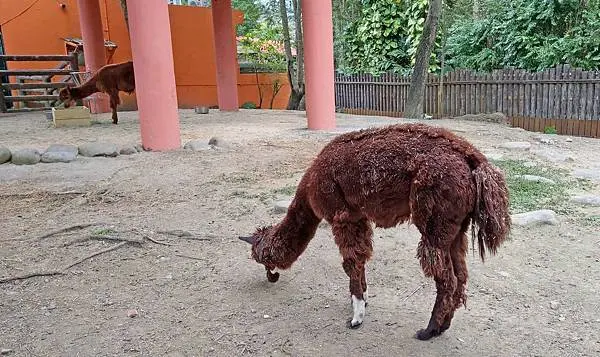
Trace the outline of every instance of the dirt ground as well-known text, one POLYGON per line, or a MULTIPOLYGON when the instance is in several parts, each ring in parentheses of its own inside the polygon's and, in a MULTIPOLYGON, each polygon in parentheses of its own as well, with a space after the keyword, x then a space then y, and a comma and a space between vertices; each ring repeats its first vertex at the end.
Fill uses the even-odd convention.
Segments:
MULTIPOLYGON (((331 132, 306 131, 306 118, 302 112, 242 110, 238 113, 198 115, 184 109, 181 113, 182 140, 218 138, 222 144, 217 150, 198 151, 146 152, 113 158, 79 158, 70 164, 0 165, 0 278, 59 270, 94 252, 123 245, 66 269, 64 274, 32 278, 0 284, 0 346, 10 356, 482 356, 600 356, 600 236, 596 225, 583 225, 571 216, 560 216, 559 226, 513 227, 512 239, 484 263, 470 253, 468 259, 470 276, 467 307, 457 311, 451 328, 443 335, 426 342, 415 340, 414 333, 427 324, 435 297, 435 284, 423 276, 415 256, 419 235, 413 225, 374 231, 375 255, 368 267, 369 303, 363 328, 349 331, 344 325, 351 314, 346 278, 329 227, 322 225, 304 255, 274 285, 266 281, 264 268, 250 259, 249 246, 236 238, 260 225, 275 223, 283 216, 273 211, 273 202, 290 197, 305 168, 325 143, 340 132, 401 121, 397 119, 338 115, 338 130, 331 132), (58 229, 92 223, 100 224, 42 237, 58 229)), ((600 140, 554 136, 554 144, 540 143, 538 134, 496 124, 467 121, 438 120, 426 122, 451 128, 489 154, 541 162, 567 169, 600 169, 600 140), (497 146, 504 141, 531 141, 532 152, 504 151, 497 146), (561 155, 569 155, 572 161, 548 160, 561 155)), ((96 122, 91 128, 53 129, 42 114, 0 115, 0 144, 13 149, 31 147, 42 150, 54 143, 77 145, 94 140, 124 145, 140 143, 137 112, 121 112, 119 126, 111 125, 109 115, 95 116, 96 122)))

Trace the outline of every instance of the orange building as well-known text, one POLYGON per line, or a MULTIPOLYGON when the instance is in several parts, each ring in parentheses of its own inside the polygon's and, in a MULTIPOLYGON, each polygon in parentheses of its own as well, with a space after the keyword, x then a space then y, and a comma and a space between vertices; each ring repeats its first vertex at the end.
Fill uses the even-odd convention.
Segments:
MULTIPOLYGON (((175 75, 178 104, 179 108, 191 108, 197 105, 217 106, 216 67, 211 8, 169 5, 175 75)), ((42 0, 32 1, 0 0, 0 28, 6 54, 17 55, 65 54, 67 50, 66 38, 81 38, 77 0, 42 0)), ((116 48, 107 47, 107 62, 114 63, 132 60, 129 36, 119 0, 99 0, 102 14, 102 22, 105 40, 115 44, 116 48)), ((263 108, 268 108, 272 95, 272 84, 275 79, 284 85, 274 100, 273 108, 281 109, 286 107, 290 91, 286 74, 259 74, 259 80, 263 94, 263 108)), ((259 92, 255 74, 240 74, 238 66, 238 95, 240 104, 247 102, 259 103, 259 92)), ((35 68, 49 68, 57 64, 46 62, 7 62, 8 69, 35 68)), ((122 103, 120 110, 136 110, 135 93, 131 96, 121 94, 122 103)), ((233 10, 234 26, 243 22, 243 14, 239 11, 233 10)))

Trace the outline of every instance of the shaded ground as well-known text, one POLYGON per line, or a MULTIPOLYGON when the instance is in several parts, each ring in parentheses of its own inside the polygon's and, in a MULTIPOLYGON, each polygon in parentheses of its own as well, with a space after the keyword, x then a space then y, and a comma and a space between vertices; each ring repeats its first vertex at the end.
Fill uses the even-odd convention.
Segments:
MULTIPOLYGON (((225 144, 218 150, 195 152, 142 153, 114 158, 79 158, 70 164, 0 165, 0 279, 32 272, 58 270, 94 252, 121 244, 113 239, 126 240, 124 246, 75 265, 63 275, 40 277, 0 284, 0 349, 11 349, 14 356, 339 356, 343 355, 396 356, 592 356, 600 354, 600 244, 598 211, 573 206, 562 199, 558 226, 514 227, 511 240, 484 264, 469 254, 468 308, 458 310, 450 330, 438 338, 424 343, 413 338, 415 331, 426 325, 435 296, 434 284, 421 273, 415 254, 419 236, 414 226, 375 231, 375 255, 368 268, 369 302, 364 326, 355 332, 344 327, 351 313, 345 274, 328 226, 323 225, 301 259, 274 284, 267 283, 263 268, 249 259, 249 248, 235 237, 253 231, 257 225, 274 223, 283 216, 273 212, 273 202, 291 196, 304 170, 322 146, 338 132, 392 123, 395 119, 338 115, 339 130, 332 133, 307 131, 304 114, 297 112, 243 110, 238 113, 197 115, 190 111, 181 111, 182 141, 218 137, 225 144), (39 238, 59 228, 94 222, 106 224, 39 238), (180 237, 156 232, 183 230, 193 235, 180 237), (137 310, 137 317, 127 317, 131 309, 137 310)), ((544 136, 543 144, 539 134, 489 123, 443 120, 427 122, 452 128, 492 156, 546 165, 562 175, 581 168, 594 175, 600 168, 600 140, 544 136), (531 141, 532 151, 504 151, 497 146, 504 141, 531 141)), ((42 114, 0 116, 1 144, 11 148, 32 147, 42 150, 53 143, 77 144, 97 140, 123 145, 139 143, 137 112, 121 113, 118 127, 111 124, 109 115, 96 116, 98 123, 87 129, 51 129, 42 114)), ((567 186, 569 195, 580 191, 599 192, 595 182, 567 186)))

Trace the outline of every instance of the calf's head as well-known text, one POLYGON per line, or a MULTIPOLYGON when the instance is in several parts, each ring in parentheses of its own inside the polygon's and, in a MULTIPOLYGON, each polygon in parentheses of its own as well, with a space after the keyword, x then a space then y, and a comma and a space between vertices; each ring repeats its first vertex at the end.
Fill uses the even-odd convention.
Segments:
POLYGON ((252 245, 251 251, 253 259, 257 262, 264 265, 267 273, 267 279, 271 282, 276 282, 278 279, 280 274, 277 272, 273 273, 272 271, 278 267, 277 263, 280 257, 273 244, 274 236, 274 230, 272 225, 268 227, 263 227, 259 228, 250 236, 241 236, 240 239, 252 245))
POLYGON ((70 87, 64 87, 66 88, 62 88, 59 92, 59 101, 63 103, 65 108, 68 108, 73 105, 75 101, 73 98, 70 87))

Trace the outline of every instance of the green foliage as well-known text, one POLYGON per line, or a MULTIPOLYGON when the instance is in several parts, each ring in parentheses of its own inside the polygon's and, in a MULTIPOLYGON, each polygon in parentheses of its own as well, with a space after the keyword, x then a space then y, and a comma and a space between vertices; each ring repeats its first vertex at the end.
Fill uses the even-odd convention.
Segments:
POLYGON ((547 134, 557 134, 557 130, 555 126, 548 126, 544 128, 544 133, 547 134))
POLYGON ((246 102, 241 105, 241 108, 246 109, 256 109, 257 107, 257 106, 254 102, 248 101, 250 102, 246 102))
POLYGON ((260 20, 265 10, 263 5, 259 1, 255 0, 232 0, 232 7, 236 9, 241 10, 244 14, 244 20, 242 24, 238 25, 237 30, 237 35, 240 36, 247 35, 249 32, 254 31, 258 28, 260 20))
POLYGON ((255 30, 251 31, 245 36, 238 36, 237 38, 240 48, 239 54, 243 60, 250 62, 256 68, 262 71, 277 72, 285 72, 287 68, 283 43, 281 39, 281 30, 264 22, 260 22, 255 30))
POLYGON ((455 68, 469 68, 477 70, 488 71, 509 66, 531 70, 542 70, 563 63, 586 69, 600 68, 600 8, 598 0, 583 1, 577 0, 500 0, 494 4, 488 3, 485 17, 481 19, 466 17, 461 18, 450 28, 448 37, 447 64, 455 68))
MULTIPOLYGON (((428 0, 412 0, 404 2, 397 0, 365 0, 361 11, 362 17, 348 26, 342 42, 347 43, 348 47, 344 54, 344 63, 347 68, 341 68, 342 71, 357 72, 365 72, 377 74, 388 71, 406 72, 414 63, 416 51, 422 32, 428 6, 428 0)), ((438 69, 435 59, 436 55, 432 53, 433 64, 429 69, 434 71, 438 69)), ((435 40, 438 48, 440 40, 435 40)))

